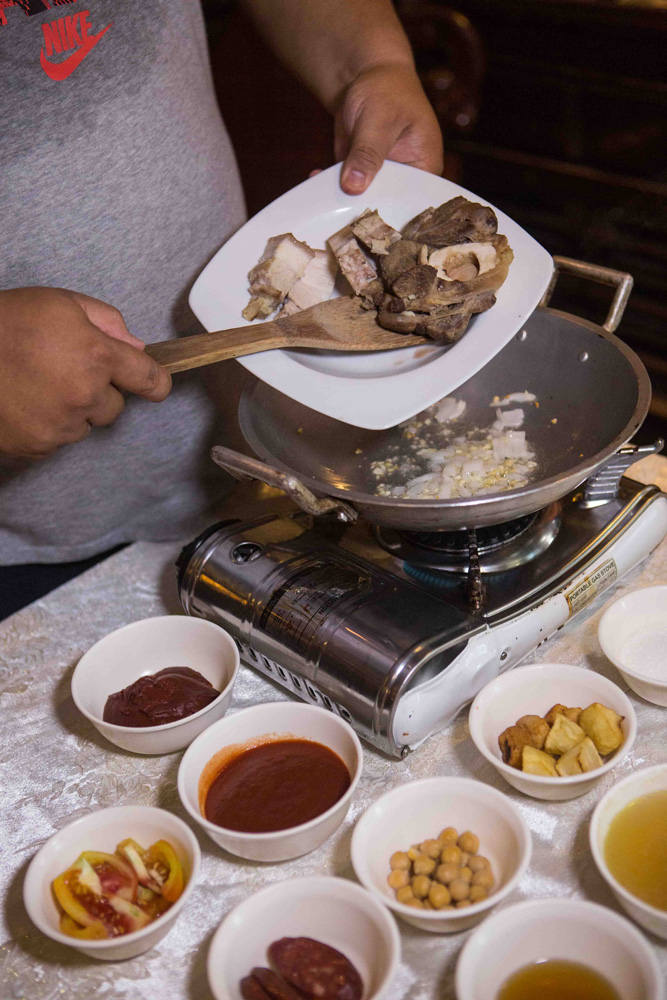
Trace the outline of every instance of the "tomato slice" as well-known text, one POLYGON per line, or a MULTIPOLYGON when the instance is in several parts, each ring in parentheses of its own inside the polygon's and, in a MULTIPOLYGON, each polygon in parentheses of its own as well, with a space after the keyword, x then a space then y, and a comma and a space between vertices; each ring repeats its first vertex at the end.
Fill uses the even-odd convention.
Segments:
POLYGON ((131 838, 127 838, 116 846, 116 853, 130 863, 135 871, 140 885, 145 887, 155 893, 161 893, 161 886, 149 875, 145 865, 146 850, 131 838))
POLYGON ((104 925, 101 921, 97 921, 88 926, 81 926, 66 913, 62 913, 59 925, 60 932, 73 937, 84 939, 95 940, 106 939, 108 935, 104 925))
POLYGON ((167 841, 161 840, 150 846, 143 859, 148 874, 158 883, 163 898, 170 903, 175 902, 180 896, 184 887, 184 875, 182 866, 174 849, 167 841))
POLYGON ((71 868, 56 878, 52 885, 55 896, 63 910, 75 923, 84 927, 95 927, 101 922, 105 928, 108 936, 125 933, 137 928, 132 925, 134 917, 118 911, 111 903, 115 900, 131 904, 136 900, 137 877, 132 866, 117 856, 98 852, 83 852, 71 868))

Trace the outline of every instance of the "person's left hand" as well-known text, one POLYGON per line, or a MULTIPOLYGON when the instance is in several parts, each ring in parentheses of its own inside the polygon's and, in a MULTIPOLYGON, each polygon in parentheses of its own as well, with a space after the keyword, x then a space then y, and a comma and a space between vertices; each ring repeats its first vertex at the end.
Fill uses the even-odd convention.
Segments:
POLYGON ((341 187, 348 194, 356 195, 364 193, 386 158, 408 164, 439 175, 443 169, 443 144, 440 126, 414 69, 402 64, 383 64, 365 70, 355 78, 346 91, 335 116, 335 153, 337 160, 344 160, 341 176, 341 187))

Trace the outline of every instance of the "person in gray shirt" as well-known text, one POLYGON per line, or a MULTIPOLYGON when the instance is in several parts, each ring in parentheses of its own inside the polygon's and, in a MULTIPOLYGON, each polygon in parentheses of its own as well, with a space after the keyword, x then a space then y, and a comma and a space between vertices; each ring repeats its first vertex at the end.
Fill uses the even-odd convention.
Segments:
MULTIPOLYGON (((196 332, 197 324, 186 304, 189 285, 213 253, 245 221, 243 197, 233 152, 215 101, 201 6, 194 0, 88 0, 0 0, 0 77, 4 102, 0 150, 2 256, 0 262, 0 566, 67 563, 95 556, 127 541, 182 538, 222 491, 220 475, 206 455, 219 433, 218 417, 197 374, 179 376, 172 388, 170 376, 143 352, 144 344, 196 332)), ((335 116, 335 153, 344 162, 340 183, 349 194, 362 194, 386 157, 440 173, 443 149, 438 123, 420 85, 408 42, 389 0, 243 0, 259 28, 277 52, 335 116)))

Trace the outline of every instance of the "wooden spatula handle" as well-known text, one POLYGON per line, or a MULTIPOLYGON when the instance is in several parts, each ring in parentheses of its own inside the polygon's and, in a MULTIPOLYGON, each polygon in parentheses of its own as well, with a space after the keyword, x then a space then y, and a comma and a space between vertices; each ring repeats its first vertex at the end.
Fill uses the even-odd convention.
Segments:
POLYGON ((145 352, 171 373, 192 369, 228 359, 285 346, 286 342, 285 332, 273 321, 250 326, 195 335, 179 339, 165 341, 147 345, 145 352))

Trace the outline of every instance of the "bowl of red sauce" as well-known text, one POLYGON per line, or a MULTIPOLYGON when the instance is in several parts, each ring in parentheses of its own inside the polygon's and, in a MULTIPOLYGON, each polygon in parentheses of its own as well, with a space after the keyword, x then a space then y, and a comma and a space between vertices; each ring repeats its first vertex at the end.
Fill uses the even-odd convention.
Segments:
POLYGON ((363 754, 360 742, 351 727, 334 713, 309 705, 279 702, 256 705, 225 717, 202 733, 186 751, 178 772, 178 791, 184 807, 218 845, 236 856, 255 861, 276 862, 298 857, 316 849, 334 833, 346 816, 362 770, 363 754))
POLYGON ((174 615, 141 620, 116 630, 98 641, 78 662, 72 678, 72 697, 78 709, 106 739, 123 749, 142 754, 165 754, 184 749, 206 728, 223 717, 229 705, 239 665, 238 649, 230 635, 217 625, 203 619, 174 615))

